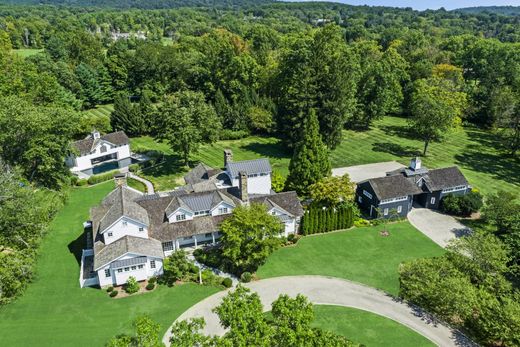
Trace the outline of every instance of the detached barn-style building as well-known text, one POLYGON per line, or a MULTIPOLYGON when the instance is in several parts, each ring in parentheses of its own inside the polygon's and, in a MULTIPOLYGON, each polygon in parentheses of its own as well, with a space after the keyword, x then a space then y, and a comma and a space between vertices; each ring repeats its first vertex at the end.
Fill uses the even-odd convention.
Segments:
POLYGON ((422 166, 421 159, 417 157, 411 160, 410 167, 388 172, 386 177, 375 178, 360 182, 357 187, 356 194, 356 199, 359 205, 370 217, 375 218, 382 216, 388 218, 397 216, 405 218, 414 205, 437 210, 443 197, 450 194, 463 195, 469 192, 471 188, 463 173, 456 166, 430 170, 422 166))

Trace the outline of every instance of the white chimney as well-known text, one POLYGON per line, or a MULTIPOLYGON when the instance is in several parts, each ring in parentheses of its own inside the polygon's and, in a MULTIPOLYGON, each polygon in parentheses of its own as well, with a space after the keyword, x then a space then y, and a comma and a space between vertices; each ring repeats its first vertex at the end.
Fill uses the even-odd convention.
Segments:
POLYGON ((95 139, 99 139, 100 137, 100 133, 98 131, 94 130, 92 132, 92 138, 95 139))
POLYGON ((420 169, 421 169, 422 163, 420 158, 418 157, 416 157, 412 159, 410 165, 410 169, 416 171, 420 169))

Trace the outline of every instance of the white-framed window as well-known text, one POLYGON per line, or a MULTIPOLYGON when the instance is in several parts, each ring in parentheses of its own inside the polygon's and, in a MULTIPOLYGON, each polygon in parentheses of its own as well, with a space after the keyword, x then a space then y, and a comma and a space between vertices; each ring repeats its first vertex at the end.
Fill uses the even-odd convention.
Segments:
POLYGON ((457 191, 468 189, 466 185, 460 185, 462 186, 458 186, 447 188, 442 190, 442 193, 447 193, 457 191))
POLYGON ((361 203, 362 203, 362 197, 360 196, 358 196, 358 202, 361 203))
POLYGON ((179 214, 177 215, 176 216, 176 221, 182 221, 186 220, 186 215, 184 214, 179 214))
POLYGON ((127 221, 122 221, 122 224, 125 228, 128 224, 127 221))
POLYGON ((433 205, 434 205, 436 200, 435 197, 432 197, 430 202, 432 206, 433 205))
POLYGON ((402 205, 399 205, 397 208, 397 213, 401 213, 402 211, 402 205))
POLYGON ((144 231, 144 227, 139 227, 139 232, 143 232, 144 231))
POLYGON ((220 207, 218 210, 218 214, 227 214, 228 212, 228 208, 226 207, 220 207))
POLYGON ((106 145, 102 145, 100 148, 100 152, 103 153, 107 152, 107 147, 106 145))
POLYGON ((110 277, 111 276, 110 269, 106 269, 104 270, 105 274, 105 277, 110 277))
POLYGON ((156 269, 156 265, 155 260, 151 260, 150 263, 150 268, 154 269, 155 267, 156 269))
POLYGON ((163 249, 163 251, 170 251, 174 250, 174 246, 173 241, 166 241, 168 242, 164 242, 162 243, 163 249))
POLYGON ((406 196, 401 196, 401 197, 386 199, 381 200, 380 203, 380 204, 384 204, 393 202, 404 201, 408 199, 408 197, 406 196))
POLYGON ((274 211, 271 211, 271 215, 275 216, 276 215, 276 211, 272 210, 274 211))
POLYGON ((135 270, 138 268, 135 266, 131 266, 131 270, 135 270))
POLYGON ((204 211, 196 211, 194 214, 195 216, 199 216, 208 215, 210 211, 208 210, 204 211))
POLYGON ((107 236, 108 234, 108 237, 112 237, 113 235, 113 233, 112 232, 108 232, 107 236))
POLYGON ((389 212, 389 209, 387 208, 385 208, 383 213, 385 217, 386 216, 387 216, 389 212))
POLYGON ((212 233, 206 233, 205 236, 207 238, 211 238, 212 237, 212 233))
POLYGON ((119 273, 122 273, 124 271, 122 270, 124 269, 121 268, 117 269, 118 274, 119 273))
POLYGON ((144 267, 143 263, 142 265, 141 263, 139 266, 138 264, 138 269, 143 269, 144 267))
POLYGON ((126 272, 127 272, 131 269, 129 267, 125 267, 124 270, 126 272))
POLYGON ((368 192, 365 190, 363 190, 363 195, 364 195, 370 199, 372 199, 372 195, 368 192))

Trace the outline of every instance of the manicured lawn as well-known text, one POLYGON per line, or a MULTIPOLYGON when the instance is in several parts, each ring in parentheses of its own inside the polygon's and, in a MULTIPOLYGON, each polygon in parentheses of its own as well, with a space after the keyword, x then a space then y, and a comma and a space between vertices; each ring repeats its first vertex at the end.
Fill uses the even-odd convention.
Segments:
MULTIPOLYGON (((191 157, 191 166, 195 165, 199 162, 203 162, 212 167, 219 168, 223 167, 223 153, 224 149, 229 148, 233 150, 234 160, 246 160, 264 157, 269 158, 273 169, 286 176, 289 161, 288 154, 282 150, 279 140, 272 138, 255 136, 240 140, 224 141, 220 141, 214 144, 201 146, 200 150, 191 157)), ((178 156, 174 155, 171 149, 166 143, 158 143, 150 137, 140 137, 131 139, 131 145, 132 151, 143 152, 150 150, 162 151, 165 155, 165 163, 143 170, 142 176, 152 181, 157 190, 172 189, 179 185, 185 184, 181 177, 187 172, 187 168, 183 167, 179 161, 178 156)))
POLYGON ((153 292, 121 299, 110 299, 104 291, 91 288, 79 289, 79 265, 75 256, 82 246, 82 222, 87 219, 89 207, 99 202, 113 187, 112 181, 89 188, 77 188, 72 191, 68 203, 58 214, 52 224, 49 233, 42 243, 36 273, 36 278, 22 297, 13 303, 0 309, 0 346, 103 346, 108 339, 118 334, 131 331, 131 323, 137 315, 145 313, 161 324, 163 334, 176 318, 186 309, 202 299, 218 291, 217 288, 191 284, 170 288, 160 286, 153 292))
POLYGON ((443 250, 428 238, 414 228, 407 221, 388 225, 390 236, 386 237, 380 236, 382 226, 359 228, 333 233, 304 237, 293 247, 287 247, 280 249, 270 256, 265 264, 258 270, 257 275, 262 278, 292 275, 322 275, 343 278, 351 280, 384 290, 397 296, 399 290, 398 271, 399 264, 405 261, 417 258, 438 256, 442 254, 443 250))
POLYGON ((97 107, 84 111, 85 114, 89 115, 110 117, 111 112, 115 109, 114 108, 113 104, 107 104, 105 105, 98 105, 97 107))
POLYGON ((17 55, 25 58, 28 57, 41 53, 45 50, 41 49, 13 49, 13 53, 17 55))
POLYGON ((141 192, 146 192, 146 188, 145 184, 132 178, 127 178, 127 182, 128 186, 137 190, 141 192))
MULTIPOLYGON (((431 143, 427 157, 422 158, 424 165, 431 168, 436 168, 454 165, 458 165, 474 187, 486 194, 500 190, 520 190, 520 160, 509 157, 498 151, 498 140, 492 133, 474 128, 466 127, 449 136, 445 143, 431 143)), ((406 119, 395 117, 387 117, 375 123, 371 130, 362 132, 356 131, 345 131, 343 143, 331 154, 332 167, 340 167, 395 160, 407 165, 412 156, 421 154, 423 143, 407 133, 406 119)), ((223 160, 222 149, 227 148, 233 149, 236 160, 252 159, 262 157, 268 157, 275 170, 286 175, 291 154, 283 148, 279 140, 265 137, 251 137, 234 141, 220 141, 210 146, 203 146, 198 154, 192 156, 193 165, 202 160, 212 167, 221 167, 223 160)), ((183 183, 181 178, 186 169, 180 167, 177 158, 166 144, 159 144, 149 137, 132 138, 133 149, 146 150, 155 149, 167 154, 166 163, 156 168, 147 170, 144 175, 152 180, 158 189, 171 188, 183 183)))
POLYGON ((329 330, 346 337, 350 340, 364 345, 368 347, 384 347, 388 346, 411 347, 418 347, 435 346, 435 344, 416 332, 390 319, 365 311, 346 307, 322 305, 314 305, 315 317, 314 325, 325 330, 329 330))

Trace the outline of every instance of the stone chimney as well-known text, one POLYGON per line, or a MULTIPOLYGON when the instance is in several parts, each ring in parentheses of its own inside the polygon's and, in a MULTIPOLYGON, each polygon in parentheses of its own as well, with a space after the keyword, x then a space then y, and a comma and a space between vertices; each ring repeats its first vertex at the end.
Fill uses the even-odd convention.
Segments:
POLYGON ((227 164, 233 161, 233 154, 231 149, 225 149, 224 152, 224 166, 227 167, 227 164))
POLYGON ((242 201, 247 204, 249 203, 248 190, 248 181, 247 183, 248 176, 246 172, 242 171, 240 172, 239 173, 239 192, 240 196, 239 196, 242 201))
POLYGON ((127 175, 124 173, 118 173, 114 175, 114 180, 116 188, 120 186, 127 186, 127 175))
POLYGON ((421 169, 422 163, 420 158, 418 157, 416 157, 412 159, 410 165, 410 169, 416 171, 420 169, 421 169))

